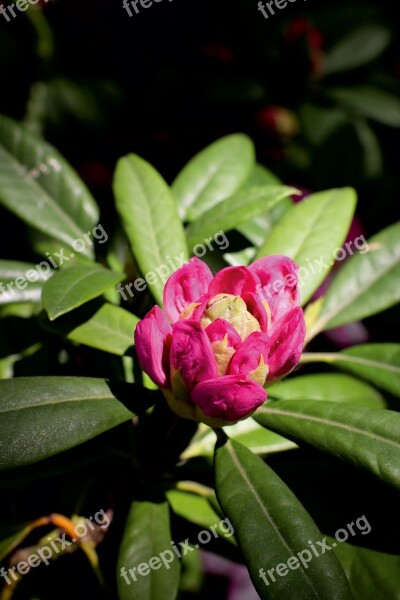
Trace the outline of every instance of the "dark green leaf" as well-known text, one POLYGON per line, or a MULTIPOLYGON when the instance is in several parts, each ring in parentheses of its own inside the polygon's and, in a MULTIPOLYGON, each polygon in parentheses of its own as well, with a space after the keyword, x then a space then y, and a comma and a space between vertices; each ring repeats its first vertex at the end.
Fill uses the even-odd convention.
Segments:
MULTIPOLYGON (((338 543, 334 551, 338 558, 349 580, 353 595, 355 600, 379 600, 377 599, 397 600, 400 596, 400 556, 393 555, 366 548, 358 547, 345 543, 338 543)), ((328 544, 335 541, 328 537, 328 544)))
POLYGON ((400 345, 388 343, 386 344, 367 344, 355 346, 342 351, 339 353, 304 353, 301 359, 303 363, 312 362, 324 362, 332 364, 337 367, 355 374, 373 383, 382 389, 388 391, 398 397, 400 397, 400 345))
POLYGON ((224 512, 230 520, 235 531, 235 536, 244 555, 254 585, 262 600, 309 600, 317 598, 328 600, 352 599, 347 580, 333 552, 326 552, 315 558, 311 552, 309 543, 324 539, 312 519, 285 483, 258 457, 235 441, 228 440, 225 444, 216 448, 215 457, 216 489, 218 500, 224 512), (264 569, 266 584, 260 576, 260 569, 264 569), (299 557, 307 557, 309 563, 299 561, 299 557), (289 564, 294 568, 289 568, 287 562, 294 557, 289 564))
POLYGON ((334 279, 330 286, 317 321, 308 333, 308 340, 322 330, 328 329, 368 317, 394 305, 400 300, 400 221, 372 237, 367 244, 363 244, 362 253, 357 252, 349 259, 334 279))
POLYGON ((170 529, 170 523, 169 506, 167 502, 155 503, 144 501, 132 502, 119 552, 117 571, 117 581, 120 600, 175 600, 178 592, 180 573, 180 563, 171 545, 172 535, 170 529), (148 565, 151 560, 152 566, 148 565))
POLYGON ((335 46, 326 53, 323 63, 323 75, 329 75, 335 73, 347 71, 364 65, 376 58, 384 51, 389 44, 391 39, 391 35, 388 29, 376 24, 369 24, 352 31, 345 37, 339 40, 335 46))
POLYGON ((133 415, 114 395, 106 381, 100 379, 72 377, 42 377, 22 378, 0 381, 0 468, 10 468, 37 462, 78 445, 130 419, 133 415))
POLYGON ((117 209, 119 213, 134 255, 143 274, 151 276, 155 280, 150 289, 157 301, 161 304, 164 285, 167 277, 172 273, 169 261, 172 257, 177 269, 188 257, 186 240, 183 228, 179 218, 175 201, 169 188, 159 173, 148 163, 132 153, 118 161, 114 182, 114 191, 117 209))
POLYGON ((271 398, 282 400, 293 400, 305 398, 309 400, 324 400, 347 403, 365 406, 372 408, 385 408, 386 404, 380 393, 368 385, 348 375, 336 374, 319 374, 315 375, 308 375, 292 378, 288 380, 279 382, 269 388, 268 393, 271 398))
POLYGON ((258 410, 254 418, 262 425, 290 438, 307 443, 370 471, 375 475, 400 489, 400 414, 392 411, 347 405, 334 402, 309 400, 285 400, 265 404, 258 410))
MULTIPOLYGON (((40 138, 35 136, 19 124, 4 116, 0 116, 0 201, 5 207, 31 226, 71 247, 73 242, 78 239, 84 241, 83 234, 90 233, 98 222, 99 214, 98 208, 87 188, 74 171, 56 150, 40 138)), ((81 252, 89 257, 93 256, 92 247, 86 244, 81 252)))
POLYGON ((369 118, 386 125, 394 127, 400 127, 400 100, 394 96, 377 88, 364 86, 349 88, 338 88, 332 89, 328 95, 340 105, 352 111, 356 115, 360 115, 366 118, 369 118))
POLYGON ((108 270, 97 264, 78 263, 57 272, 46 284, 43 289, 43 305, 51 321, 62 315, 101 295, 109 288, 124 279, 125 275, 108 270))

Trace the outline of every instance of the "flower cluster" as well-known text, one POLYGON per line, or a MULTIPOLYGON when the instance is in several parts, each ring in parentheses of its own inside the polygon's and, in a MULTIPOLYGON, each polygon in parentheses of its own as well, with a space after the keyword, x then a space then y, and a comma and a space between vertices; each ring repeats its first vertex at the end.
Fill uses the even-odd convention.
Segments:
POLYGON ((135 344, 139 361, 143 369, 162 390, 172 410, 182 417, 201 421, 215 427, 232 424, 252 414, 267 398, 265 385, 285 375, 298 363, 302 351, 305 335, 304 311, 299 307, 298 267, 289 257, 274 255, 258 260, 248 267, 226 267, 214 276, 206 264, 197 258, 193 258, 171 275, 165 286, 163 300, 164 312, 156 305, 136 327, 135 344))

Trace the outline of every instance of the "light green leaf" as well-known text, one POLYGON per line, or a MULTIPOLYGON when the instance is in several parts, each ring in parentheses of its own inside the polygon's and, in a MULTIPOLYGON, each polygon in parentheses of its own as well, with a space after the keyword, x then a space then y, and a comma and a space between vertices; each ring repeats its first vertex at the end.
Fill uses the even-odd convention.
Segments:
POLYGON ((184 231, 178 215, 175 201, 167 184, 158 172, 148 163, 132 153, 118 161, 114 182, 114 192, 116 200, 116 206, 121 218, 134 255, 143 274, 155 273, 156 282, 150 287, 157 302, 161 303, 164 285, 167 277, 171 272, 168 259, 177 260, 181 263, 188 259, 187 246, 184 231))
MULTIPOLYGON (((69 165, 54 148, 19 124, 4 116, 0 116, 0 203, 29 225, 71 247, 73 242, 78 239, 84 241, 83 234, 90 233, 98 222, 99 216, 98 208, 88 189, 69 165)), ((93 256, 92 247, 86 244, 81 252, 89 257, 93 256)))
POLYGON ((386 408, 386 402, 379 392, 370 386, 348 375, 340 374, 318 374, 316 375, 307 375, 296 377, 277 383, 268 389, 268 393, 271 398, 282 400, 293 400, 305 398, 309 400, 326 400, 336 402, 353 404, 375 408, 386 408))
MULTIPOLYGON (((228 432, 230 438, 237 441, 257 454, 269 454, 281 452, 296 448, 296 444, 273 432, 267 430, 256 422, 250 417, 235 424, 229 427, 228 432)), ((198 456, 209 457, 213 455, 215 444, 215 433, 207 426, 200 424, 198 431, 187 448, 182 454, 181 459, 184 460, 198 456)))
POLYGON ((352 373, 374 384, 400 398, 400 344, 386 343, 388 344, 367 344, 355 346, 344 350, 338 353, 303 353, 301 360, 302 363, 316 362, 324 362, 329 363, 336 367, 352 373))
POLYGON ((243 553, 254 585, 262 600, 288 600, 294 598, 298 600, 310 600, 314 598, 329 599, 352 599, 348 583, 334 553, 325 553, 314 559, 309 547, 309 540, 315 542, 324 538, 310 516, 284 482, 258 457, 235 441, 230 440, 221 445, 217 446, 215 454, 215 472, 217 497, 223 511, 232 523, 239 546, 243 553), (310 557, 309 563, 299 562, 299 555, 310 557), (259 576, 262 568, 266 582, 259 576), (286 564, 291 560, 292 569, 286 564))
POLYGON ((250 173, 249 176, 243 184, 242 189, 246 189, 263 186, 269 185, 274 186, 278 186, 282 185, 281 180, 271 171, 263 165, 256 163, 250 173))
POLYGON ((392 127, 400 127, 400 100, 394 96, 377 88, 364 86, 349 88, 335 88, 330 90, 329 96, 341 106, 354 112, 354 113, 392 127))
POLYGON ((188 242, 191 247, 200 242, 201 243, 209 236, 214 236, 216 232, 223 231, 227 232, 236 227, 241 223, 262 213, 266 213, 284 199, 297 192, 294 188, 283 186, 264 186, 242 190, 222 201, 212 208, 203 213, 196 221, 188 226, 187 231, 188 242))
POLYGON ((335 252, 344 242, 354 213, 356 202, 356 195, 352 188, 330 190, 313 194, 287 211, 268 236, 265 243, 259 250, 256 258, 274 254, 283 254, 292 258, 301 268, 299 272, 299 282, 302 305, 306 303, 325 278, 333 265, 335 252))
POLYGON ((132 503, 128 516, 122 541, 119 552, 117 570, 117 581, 120 600, 175 600, 178 593, 180 573, 180 562, 175 554, 171 545, 172 535, 170 529, 169 504, 165 501, 158 503, 144 501, 138 501, 132 503))
MULTIPOLYGON (((355 600, 370 600, 385 599, 398 600, 400 597, 400 556, 377 551, 366 548, 354 546, 347 543, 337 543, 334 551, 346 574, 349 580, 353 595, 355 600)), ((328 537, 329 546, 334 540, 328 537)))
POLYGON ((220 521, 220 517, 213 509, 206 496, 204 496, 177 489, 167 490, 166 494, 168 501, 174 513, 202 527, 210 528, 212 525, 216 525, 220 521))
POLYGON ((66 313, 99 296, 110 287, 115 285, 126 277, 125 275, 113 272, 104 268, 98 264, 89 264, 84 263, 72 265, 56 273, 46 284, 43 289, 43 305, 51 321, 66 313))
POLYGON ((85 306, 82 311, 76 311, 56 320, 53 324, 43 324, 46 328, 64 335, 69 339, 74 342, 98 349, 119 356, 129 354, 134 344, 134 332, 139 319, 128 311, 118 306, 105 303, 94 311, 85 306))
POLYGON ((203 150, 194 157, 189 162, 178 175, 172 185, 172 190, 178 202, 179 214, 183 220, 193 221, 206 211, 221 201, 237 192, 247 179, 255 163, 255 154, 253 142, 246 136, 242 134, 233 134, 220 139, 203 150))
POLYGON ((356 253, 349 259, 334 279, 329 288, 318 319, 308 334, 308 340, 318 332, 368 317, 392 306, 400 301, 400 221, 382 231, 371 238, 363 250, 363 254, 356 253))
POLYGON ((400 489, 400 414, 393 411, 354 406, 325 401, 307 400, 285 400, 264 404, 257 412, 254 418, 262 425, 290 438, 307 443, 370 471, 375 475, 400 489))
POLYGON ((92 378, 70 377, 22 377, 14 379, 0 381, 0 468, 11 468, 34 463, 79 445, 124 422, 130 420, 133 415, 115 396, 105 380, 92 378))
POLYGON ((256 217, 250 221, 239 225, 236 229, 243 235, 253 244, 257 247, 261 246, 265 241, 267 236, 273 228, 274 226, 293 205, 291 198, 285 198, 277 204, 267 213, 256 217))
POLYGON ((47 269, 44 272, 43 269, 36 269, 36 265, 28 263, 13 261, 0 260, 0 305, 28 302, 31 303, 40 303, 42 290, 45 281, 49 278, 50 274, 47 269), (27 272, 31 281, 27 280, 27 272))
POLYGON ((352 31, 343 38, 338 41, 335 46, 326 53, 323 63, 323 75, 328 75, 347 71, 364 65, 378 57, 387 47, 391 39, 391 35, 388 30, 380 25, 373 24, 369 24, 352 31))

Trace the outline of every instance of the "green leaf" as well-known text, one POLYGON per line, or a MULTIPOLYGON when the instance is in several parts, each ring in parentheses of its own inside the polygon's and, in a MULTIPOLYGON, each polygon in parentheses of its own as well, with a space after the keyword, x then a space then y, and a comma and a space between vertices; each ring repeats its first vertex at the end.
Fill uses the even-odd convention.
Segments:
MULTIPOLYGON (((294 443, 275 433, 264 428, 257 423, 250 417, 235 424, 229 427, 229 437, 237 441, 257 454, 271 454, 293 449, 297 447, 294 443)), ((209 457, 213 455, 215 444, 215 434, 210 428, 204 425, 200 425, 198 431, 187 448, 182 454, 181 459, 184 460, 199 456, 209 457)))
POLYGON ((394 127, 400 127, 400 100, 394 96, 377 88, 364 86, 349 88, 335 88, 330 90, 329 96, 340 105, 358 115, 371 119, 383 124, 394 127))
POLYGON ((119 356, 129 354, 134 344, 134 332, 139 319, 128 311, 118 306, 106 303, 92 311, 92 307, 86 306, 80 311, 76 311, 64 317, 57 319, 54 324, 44 323, 46 328, 64 335, 74 342, 98 349, 119 356))
POLYGON ((334 366, 355 374, 400 398, 400 344, 386 343, 388 344, 367 344, 355 346, 344 350, 338 353, 303 353, 301 360, 302 363, 315 362, 323 362, 330 363, 334 366))
POLYGON ((278 186, 282 185, 281 180, 271 171, 263 165, 256 163, 241 189, 246 189, 263 186, 269 185, 274 186, 278 186))
POLYGON ((104 268, 98 264, 89 264, 84 263, 72 265, 56 273, 46 284, 43 289, 43 305, 51 321, 66 313, 99 296, 110 287, 115 285, 126 277, 125 275, 113 272, 104 268))
POLYGON ((155 275, 155 282, 152 286, 152 292, 157 301, 161 304, 167 269, 167 277, 171 272, 169 259, 180 261, 176 268, 184 261, 188 259, 187 246, 183 227, 179 218, 175 201, 167 184, 158 172, 148 163, 133 153, 118 161, 114 182, 114 192, 116 200, 116 206, 119 213, 133 252, 142 273, 155 275))
POLYGON ((222 201, 212 208, 203 213, 195 222, 188 226, 187 231, 188 242, 191 247, 200 242, 203 242, 208 236, 212 236, 219 231, 223 231, 227 232, 249 219, 269 211, 281 201, 291 195, 296 193, 296 189, 284 186, 263 186, 239 191, 232 196, 222 201))
POLYGON ((316 375, 306 375, 289 379, 278 383, 269 388, 268 392, 270 397, 281 400, 293 400, 305 398, 311 400, 326 400, 336 402, 353 404, 375 408, 386 408, 386 403, 380 393, 368 385, 350 376, 342 374, 318 374, 316 375))
POLYGON ((287 600, 295 598, 299 600, 309 600, 313 598, 330 599, 352 599, 348 583, 334 553, 325 552, 318 557, 313 557, 308 541, 315 542, 324 538, 309 515, 285 483, 258 457, 235 441, 230 440, 221 446, 217 446, 215 454, 215 471, 217 496, 222 509, 232 523, 238 543, 243 553, 254 585, 262 600, 287 600), (308 563, 299 561, 299 554, 310 559, 308 563), (267 584, 259 575, 263 568, 267 584), (292 557, 297 557, 289 562, 294 568, 288 568, 287 563, 292 557), (284 574, 279 575, 277 569, 284 574))
POLYGON ((277 204, 267 213, 254 218, 250 221, 239 225, 236 229, 243 235, 253 244, 257 247, 261 246, 265 241, 267 236, 274 226, 293 205, 291 198, 286 198, 277 204))
POLYGON ((400 489, 400 414, 393 411, 359 407, 333 402, 309 400, 286 400, 264 404, 257 412, 254 418, 262 425, 290 438, 307 443, 370 471, 375 475, 400 489))
POLYGON ((329 75, 346 71, 362 66, 375 59, 386 49, 390 42, 391 38, 390 32, 385 28, 379 25, 370 24, 358 28, 352 31, 338 42, 331 50, 326 53, 323 63, 323 75, 329 75))
POLYGON ((130 420, 132 414, 115 396, 105 380, 92 378, 68 377, 23 377, 14 379, 0 381, 0 396, 1 400, 0 417, 0 468, 10 468, 34 463, 79 445, 124 422, 130 420))
MULTIPOLYGON (((83 234, 90 233, 99 220, 98 208, 89 191, 74 171, 54 148, 19 124, 4 116, 0 116, 0 203, 29 225, 71 247, 75 239, 84 241, 83 234)), ((86 244, 81 252, 90 258, 94 255, 92 248, 86 244)))
MULTIPOLYGON (((366 548, 357 547, 347 543, 338 543, 334 551, 348 578, 352 591, 355 600, 359 600, 396 599, 400 597, 399 593, 400 587, 400 556, 393 555, 366 548)), ((328 543, 334 542, 334 539, 328 537, 328 543)))
POLYGON ((216 525, 220 521, 220 517, 214 510, 206 497, 177 489, 173 489, 166 492, 167 499, 174 513, 202 527, 210 528, 212 525, 216 525))
POLYGON ((289 209, 268 236, 265 243, 259 250, 256 258, 274 254, 283 254, 289 256, 302 268, 299 272, 299 282, 302 305, 306 303, 325 278, 333 265, 335 252, 344 242, 354 213, 356 202, 356 195, 352 188, 330 190, 313 194, 300 203, 289 209))
POLYGON ((400 221, 372 237, 364 248, 362 253, 356 253, 349 259, 334 279, 329 288, 318 319, 308 334, 308 339, 325 329, 329 329, 371 316, 392 306, 400 301, 400 221))
POLYGON ((363 160, 364 164, 364 170, 368 178, 376 178, 382 173, 383 159, 379 139, 367 122, 359 118, 354 124, 355 129, 364 154, 363 160))
POLYGON ((132 503, 127 520, 118 558, 117 577, 119 596, 120 600, 175 600, 178 592, 180 573, 180 562, 175 554, 171 545, 171 539, 169 507, 167 502, 154 503, 146 501, 132 503))
POLYGON ((42 290, 44 283, 49 277, 49 273, 40 269, 36 270, 36 265, 28 263, 13 261, 0 260, 0 305, 25 302, 34 303, 40 303, 41 299, 42 290), (26 278, 28 273, 30 281, 26 278))
POLYGON ((247 179, 252 170, 255 160, 254 145, 248 137, 242 134, 233 134, 218 140, 193 157, 178 175, 172 185, 172 190, 177 200, 180 215, 183 220, 194 221, 203 213, 221 201, 237 192, 247 179))

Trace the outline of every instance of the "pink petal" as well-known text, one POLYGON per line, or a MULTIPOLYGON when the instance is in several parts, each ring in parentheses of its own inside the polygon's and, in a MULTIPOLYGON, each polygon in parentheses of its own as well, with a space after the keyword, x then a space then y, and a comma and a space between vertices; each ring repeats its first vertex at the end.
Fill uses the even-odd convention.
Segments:
POLYGON ((266 300, 270 306, 272 319, 272 325, 286 313, 295 307, 299 305, 298 270, 298 265, 290 258, 283 255, 272 255, 256 261, 248 268, 257 275, 261 283, 261 287, 258 291, 261 300, 266 300))
POLYGON ((263 332, 267 332, 269 324, 268 320, 268 316, 265 308, 259 295, 252 293, 247 293, 242 297, 247 306, 248 310, 258 321, 263 332))
POLYGON ((182 310, 188 305, 198 301, 206 292, 213 276, 208 266, 196 257, 194 257, 187 263, 182 266, 170 276, 164 288, 163 303, 165 311, 169 320, 173 323, 177 321, 182 310))
POLYGON ((220 341, 228 334, 228 345, 236 349, 242 344, 241 337, 231 324, 227 321, 222 318, 217 319, 206 328, 205 331, 211 343, 213 342, 220 341))
POLYGON ((241 296, 246 293, 251 292, 256 292, 259 285, 259 281, 256 275, 249 271, 248 267, 242 266, 237 267, 228 267, 223 269, 216 274, 211 283, 208 290, 208 293, 211 297, 221 293, 230 294, 237 296, 241 296))
POLYGON ((136 351, 140 365, 143 369, 156 384, 160 386, 166 386, 168 379, 168 372, 166 356, 165 356, 168 345, 168 339, 172 330, 164 314, 158 306, 154 306, 149 312, 144 319, 138 323, 134 335, 136 351))
POLYGON ((291 371, 299 361, 303 348, 306 332, 306 328, 302 309, 297 307, 283 317, 279 322, 271 338, 271 348, 268 360, 269 370, 267 380, 271 381, 276 379, 291 371))
POLYGON ((259 366, 260 357, 263 356, 265 364, 268 365, 268 357, 270 349, 270 340, 266 334, 261 332, 255 332, 248 336, 247 338, 233 356, 230 366, 229 373, 233 375, 241 375, 245 377, 259 366))
POLYGON ((218 372, 216 362, 208 336, 197 321, 189 320, 177 321, 173 327, 171 349, 171 365, 176 369, 181 368, 181 377, 190 390, 197 383, 209 378, 216 377, 218 372))
POLYGON ((193 390, 191 395, 193 402, 199 406, 205 415, 209 417, 222 419, 233 423, 249 415, 265 401, 267 397, 267 393, 262 386, 239 375, 229 375, 227 376, 210 379, 198 384, 193 390))

